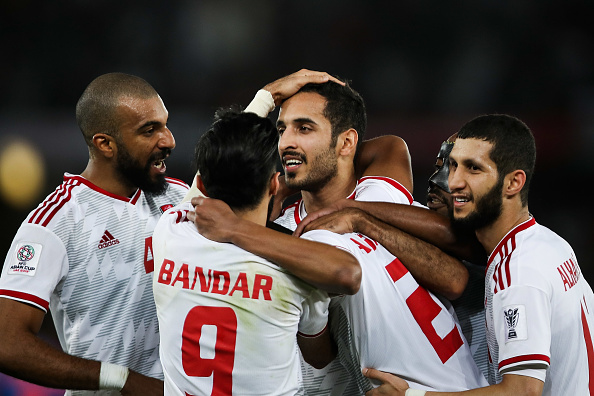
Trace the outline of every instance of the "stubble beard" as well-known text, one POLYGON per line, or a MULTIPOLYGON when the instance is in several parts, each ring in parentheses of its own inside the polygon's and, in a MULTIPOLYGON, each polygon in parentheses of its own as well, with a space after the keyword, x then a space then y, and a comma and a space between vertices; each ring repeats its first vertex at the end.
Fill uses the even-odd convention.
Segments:
POLYGON ((467 231, 475 231, 491 225, 499 218, 502 212, 503 198, 502 199, 503 180, 498 180, 498 182, 484 195, 478 199, 475 199, 476 209, 463 218, 456 218, 453 213, 451 217, 452 221, 452 225, 455 229, 467 231))
POLYGON ((285 175, 285 182, 288 187, 293 190, 316 192, 323 188, 336 176, 338 171, 336 153, 335 155, 334 147, 329 147, 326 151, 316 156, 312 161, 307 161, 307 157, 303 157, 303 163, 306 164, 309 162, 312 164, 311 170, 306 174, 304 178, 300 180, 296 180, 296 173, 292 172, 287 172, 285 175))

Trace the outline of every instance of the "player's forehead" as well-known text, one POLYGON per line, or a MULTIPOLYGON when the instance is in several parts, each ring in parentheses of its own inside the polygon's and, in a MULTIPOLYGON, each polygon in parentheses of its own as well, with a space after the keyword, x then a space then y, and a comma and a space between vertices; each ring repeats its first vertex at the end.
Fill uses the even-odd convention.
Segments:
POLYGON ((148 123, 156 123, 166 125, 168 120, 168 111, 159 95, 149 98, 143 98, 127 96, 120 97, 118 103, 117 111, 122 127, 136 129, 148 123))
POLYGON ((326 106, 326 99, 318 93, 312 92, 300 92, 284 101, 280 108, 279 113, 278 122, 276 123, 287 124, 299 120, 308 118, 316 121, 327 120, 323 113, 326 106))
POLYGON ((478 159, 483 158, 489 158, 489 154, 492 148, 492 144, 484 140, 474 138, 462 139, 458 138, 453 146, 451 151, 449 155, 451 159, 452 158, 474 158, 478 159))

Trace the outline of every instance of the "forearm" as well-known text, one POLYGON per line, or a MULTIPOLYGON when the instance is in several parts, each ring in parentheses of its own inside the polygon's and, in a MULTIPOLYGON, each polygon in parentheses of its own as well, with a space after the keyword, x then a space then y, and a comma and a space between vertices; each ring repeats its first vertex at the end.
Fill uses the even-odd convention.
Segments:
POLYGON ((450 254, 458 258, 476 262, 476 249, 477 245, 467 238, 458 234, 452 229, 450 221, 447 217, 421 207, 401 204, 382 202, 368 202, 362 201, 351 200, 345 204, 364 211, 369 214, 394 227, 431 244, 450 254))
POLYGON ((80 389, 95 390, 99 389, 99 377, 101 362, 88 360, 69 355, 53 347, 31 333, 20 333, 10 337, 3 333, 2 348, 3 352, 0 357, 0 370, 7 374, 20 379, 46 387, 65 389, 80 389))
POLYGON ((357 292, 360 284, 361 270, 358 262, 351 254, 332 246, 287 235, 278 232, 245 220, 240 220, 234 229, 230 238, 232 243, 241 248, 277 264, 288 270, 296 276, 317 287, 331 293, 348 294, 353 294, 357 292))
POLYGON ((355 231, 365 235, 377 241, 398 258, 414 277, 420 285, 451 300, 458 298, 463 292, 466 286, 469 274, 466 268, 461 261, 445 253, 437 247, 387 224, 372 216, 365 214, 360 216, 353 223, 355 231))

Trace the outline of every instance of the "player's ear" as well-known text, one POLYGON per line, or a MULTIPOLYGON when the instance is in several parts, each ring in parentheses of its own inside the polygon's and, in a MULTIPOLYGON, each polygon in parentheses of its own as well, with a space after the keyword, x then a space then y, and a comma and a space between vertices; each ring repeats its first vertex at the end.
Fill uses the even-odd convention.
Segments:
POLYGON ((117 146, 115 140, 112 136, 105 133, 98 133, 92 136, 92 144, 94 147, 96 152, 99 153, 107 158, 112 158, 117 152, 117 146))
POLYGON ((198 173, 197 172, 196 179, 196 187, 201 191, 204 196, 208 197, 208 195, 204 186, 204 184, 201 175, 198 173))
POLYGON ((511 172, 505 177, 504 182, 504 194, 509 197, 515 196, 515 195, 520 193, 525 184, 526 180, 526 175, 524 171, 519 169, 511 172))
POLYGON ((272 176, 271 178, 269 192, 270 195, 276 195, 279 189, 280 185, 279 178, 280 172, 275 172, 272 176))
POLYGON ((357 147, 358 139, 358 134, 356 130, 351 128, 346 131, 340 134, 339 139, 340 148, 339 153, 340 155, 345 156, 354 155, 357 147))

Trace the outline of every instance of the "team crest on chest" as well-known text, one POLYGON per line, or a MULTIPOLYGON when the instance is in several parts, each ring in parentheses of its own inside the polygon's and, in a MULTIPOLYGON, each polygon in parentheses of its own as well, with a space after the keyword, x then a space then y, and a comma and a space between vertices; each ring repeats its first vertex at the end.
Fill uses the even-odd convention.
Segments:
POLYGON ((35 276, 36 271, 42 249, 42 245, 35 243, 25 242, 18 245, 15 250, 15 254, 9 265, 8 274, 18 274, 30 276, 35 276))

